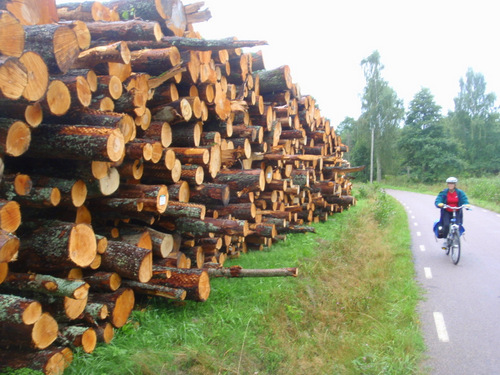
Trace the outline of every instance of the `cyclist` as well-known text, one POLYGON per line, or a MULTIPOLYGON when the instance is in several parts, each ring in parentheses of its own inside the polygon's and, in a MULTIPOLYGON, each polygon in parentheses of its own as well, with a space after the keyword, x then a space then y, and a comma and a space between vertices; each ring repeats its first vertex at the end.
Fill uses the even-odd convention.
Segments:
MULTIPOLYGON (((468 207, 469 203, 468 199, 464 191, 456 188, 458 180, 456 177, 449 177, 446 181, 448 187, 440 192, 436 198, 435 203, 436 207, 441 208, 441 215, 439 225, 443 226, 443 235, 446 237, 448 234, 450 224, 450 220, 452 216, 452 209, 442 209, 443 206, 446 205, 453 207, 458 207, 464 205, 468 207)), ((463 221, 463 214, 461 209, 457 213, 457 224, 462 225, 463 221)))

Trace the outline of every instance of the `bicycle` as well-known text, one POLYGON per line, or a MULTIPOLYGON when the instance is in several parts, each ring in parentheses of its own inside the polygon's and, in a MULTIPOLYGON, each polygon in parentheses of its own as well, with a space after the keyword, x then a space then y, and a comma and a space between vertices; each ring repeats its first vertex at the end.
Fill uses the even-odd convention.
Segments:
POLYGON ((465 205, 458 207, 452 207, 447 205, 443 205, 442 209, 452 209, 452 218, 450 219, 450 223, 449 230, 447 238, 446 255, 449 255, 451 252, 451 259, 454 264, 457 265, 460 259, 461 251, 461 244, 460 237, 464 230, 457 222, 456 212, 464 208, 471 210, 465 205))

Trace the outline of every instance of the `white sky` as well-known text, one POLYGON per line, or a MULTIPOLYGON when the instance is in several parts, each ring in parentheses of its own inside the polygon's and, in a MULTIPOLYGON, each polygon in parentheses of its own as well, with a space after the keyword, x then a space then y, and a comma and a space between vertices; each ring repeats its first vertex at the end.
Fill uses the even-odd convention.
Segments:
MULTIPOLYGON (((436 103, 442 107, 444 115, 455 107, 453 100, 459 92, 459 79, 465 76, 468 67, 485 76, 487 92, 493 92, 500 96, 500 0, 268 0, 205 0, 205 6, 210 9, 212 17, 209 21, 194 25, 204 39, 216 39, 234 36, 242 40, 266 40, 270 45, 250 49, 254 51, 262 50, 267 70, 289 64, 294 82, 300 85, 302 93, 314 96, 323 116, 327 117, 335 127, 347 116, 358 118, 361 111, 361 96, 365 83, 360 62, 374 51, 378 50, 385 68, 382 73, 384 78, 404 102, 406 108, 417 92, 423 87, 429 88, 434 96, 436 103)), ((185 5, 199 0, 183 0, 185 5)), ((57 4, 69 1, 56 0, 57 4)))
POLYGON ((379 51, 384 69, 383 76, 404 102, 406 108, 417 92, 423 87, 429 88, 434 96, 436 103, 442 107, 444 115, 455 107, 453 100, 459 92, 459 79, 465 76, 468 67, 484 75, 487 85, 486 90, 500 95, 500 0, 476 0, 472 1, 454 0, 274 0, 205 0, 205 6, 211 10, 212 18, 207 22, 196 24, 195 28, 205 39, 215 39, 232 36, 244 39, 266 40, 270 45, 251 49, 262 50, 267 70, 286 64, 290 66, 293 81, 299 84, 303 94, 309 94, 315 97, 323 116, 328 117, 336 127, 346 116, 358 118, 361 111, 361 96, 365 83, 360 62, 375 50, 379 51))

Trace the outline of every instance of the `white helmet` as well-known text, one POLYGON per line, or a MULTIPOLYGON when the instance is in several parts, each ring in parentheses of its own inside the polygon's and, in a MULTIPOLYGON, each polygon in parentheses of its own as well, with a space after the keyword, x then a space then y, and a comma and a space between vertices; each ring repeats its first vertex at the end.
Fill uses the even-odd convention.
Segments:
POLYGON ((459 180, 455 177, 449 177, 446 181, 446 183, 451 183, 456 184, 458 181, 459 180))

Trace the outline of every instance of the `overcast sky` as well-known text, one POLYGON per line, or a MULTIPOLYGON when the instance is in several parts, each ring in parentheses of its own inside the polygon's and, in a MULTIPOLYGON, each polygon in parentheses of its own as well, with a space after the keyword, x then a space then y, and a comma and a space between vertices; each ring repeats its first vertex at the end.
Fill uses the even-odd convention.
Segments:
MULTIPOLYGON (((429 88, 445 114, 454 108, 453 100, 459 92, 459 79, 464 77, 468 68, 484 75, 487 85, 487 91, 500 95, 500 0, 492 0, 268 0, 205 0, 205 6, 210 9, 212 17, 209 21, 194 25, 205 39, 216 39, 233 36, 243 39, 266 40, 270 45, 254 48, 249 51, 262 50, 267 70, 289 64, 294 82, 298 83, 303 93, 315 96, 323 116, 328 117, 335 126, 347 116, 357 118, 361 112, 361 96, 365 83, 360 62, 374 51, 379 51, 384 69, 382 73, 384 78, 404 102, 406 108, 417 92, 423 87, 429 88)), ((198 1, 183 0, 184 5, 198 1)), ((69 1, 57 0, 57 4, 69 1)))
POLYGON ((487 91, 500 95, 500 0, 476 0, 472 1, 452 0, 305 0, 205 0, 205 6, 211 10, 212 18, 207 22, 194 25, 205 39, 235 36, 241 39, 267 40, 269 46, 252 48, 263 51, 266 70, 286 64, 290 66, 293 81, 299 83, 303 94, 309 94, 315 97, 323 115, 329 118, 335 126, 347 116, 357 118, 361 111, 361 96, 365 82, 360 62, 374 51, 379 51, 384 69, 382 73, 384 78, 404 102, 406 108, 417 92, 423 87, 429 88, 445 114, 454 108, 453 100, 459 92, 459 79, 465 76, 468 67, 484 75, 487 85, 487 91))

